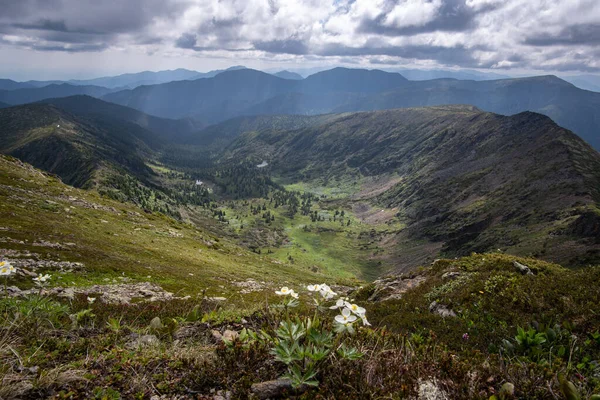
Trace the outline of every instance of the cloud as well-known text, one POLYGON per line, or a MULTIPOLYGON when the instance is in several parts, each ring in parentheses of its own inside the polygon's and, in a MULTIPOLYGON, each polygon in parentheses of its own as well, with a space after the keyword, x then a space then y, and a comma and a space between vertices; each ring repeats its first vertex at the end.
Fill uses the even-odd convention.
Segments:
POLYGON ((300 55, 304 55, 309 53, 309 48, 306 43, 301 40, 291 38, 284 40, 258 41, 253 43, 254 48, 258 50, 265 51, 271 53, 280 53, 300 55))
POLYGON ((569 26, 562 29, 556 34, 550 33, 534 35, 526 38, 525 43, 529 45, 538 46, 569 45, 600 45, 600 23, 597 24, 582 24, 569 26))
POLYGON ((158 54, 167 57, 196 57, 228 59, 236 65, 240 56, 265 62, 330 63, 401 65, 406 64, 442 67, 598 71, 600 67, 597 49, 600 42, 600 1, 594 0, 243 0, 4 0, 0 17, 0 55, 5 48, 72 53, 112 51, 131 57, 141 54, 158 54))
POLYGON ((434 32, 461 32, 468 31, 476 27, 477 15, 494 10, 500 5, 490 3, 476 7, 468 5, 467 0, 402 0, 390 8, 386 9, 374 20, 366 19, 362 21, 359 29, 364 32, 380 34, 392 36, 403 35, 409 36, 421 33, 434 32))

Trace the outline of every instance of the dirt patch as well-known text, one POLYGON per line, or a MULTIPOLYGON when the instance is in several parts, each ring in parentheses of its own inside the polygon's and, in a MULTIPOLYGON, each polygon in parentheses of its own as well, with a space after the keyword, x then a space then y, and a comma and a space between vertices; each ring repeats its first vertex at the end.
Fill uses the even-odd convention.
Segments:
POLYGON ((372 224, 381 224, 391 220, 394 218, 398 210, 397 208, 389 209, 375 208, 368 204, 363 202, 355 203, 352 208, 352 211, 356 217, 360 219, 363 223, 372 224))
POLYGON ((397 176, 389 176, 385 175, 383 176, 373 177, 369 177, 365 178, 365 182, 361 185, 361 189, 355 194, 351 198, 354 200, 361 200, 370 199, 379 195, 390 189, 402 181, 402 178, 397 176))

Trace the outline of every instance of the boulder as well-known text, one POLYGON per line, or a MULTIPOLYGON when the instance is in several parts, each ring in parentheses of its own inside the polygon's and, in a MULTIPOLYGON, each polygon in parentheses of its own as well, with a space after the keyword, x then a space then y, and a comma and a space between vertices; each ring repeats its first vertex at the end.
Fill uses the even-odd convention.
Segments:
POLYGON ((533 275, 533 273, 529 267, 523 264, 522 264, 515 260, 514 262, 513 260, 513 264, 518 272, 524 275, 533 275))
POLYGON ((439 387, 435 380, 420 380, 418 385, 418 400, 449 400, 450 398, 444 390, 439 387))
POLYGON ((450 271, 443 274, 442 277, 443 280, 453 280, 461 276, 461 273, 456 271, 450 271))
POLYGON ((454 311, 449 308, 448 306, 441 304, 440 305, 437 301, 433 301, 430 305, 429 308, 430 312, 439 315, 444 318, 449 317, 455 317, 457 316, 454 311))
POLYGON ((143 347, 154 346, 159 344, 160 340, 154 335, 144 335, 136 338, 126 343, 125 347, 129 349, 135 349, 143 347))
POLYGON ((293 388, 291 380, 287 379, 278 379, 276 380, 269 381, 253 384, 251 387, 251 392, 259 399, 263 400, 267 399, 288 398, 292 395, 298 395, 303 393, 308 390, 308 385, 303 385, 298 388, 293 388))
POLYGON ((417 287, 427 279, 423 276, 418 275, 413 277, 408 277, 398 276, 381 279, 374 282, 375 286, 375 290, 368 300, 371 301, 382 301, 400 299, 404 293, 411 289, 417 287))

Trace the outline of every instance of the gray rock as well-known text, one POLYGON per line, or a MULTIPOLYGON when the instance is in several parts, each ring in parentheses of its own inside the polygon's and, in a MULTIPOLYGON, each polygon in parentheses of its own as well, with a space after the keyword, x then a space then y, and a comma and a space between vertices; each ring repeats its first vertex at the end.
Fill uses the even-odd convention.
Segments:
POLYGON ((450 399, 446 392, 441 389, 436 383, 435 380, 420 380, 419 383, 417 400, 448 400, 450 399))
POLYGON ((235 331, 231 330, 225 330, 222 336, 222 339, 225 341, 229 341, 229 342, 233 341, 239 337, 239 333, 235 331))
POLYGON ((154 335, 144 335, 130 341, 124 346, 129 349, 135 349, 143 347, 154 346, 159 344, 160 340, 154 335))
POLYGON ((461 276, 461 273, 456 271, 450 271, 443 274, 442 277, 443 280, 453 280, 461 276))
POLYGON ((429 308, 430 312, 439 315, 444 318, 449 317, 455 317, 457 316, 454 311, 449 308, 448 306, 440 304, 436 301, 434 301, 430 304, 429 308))
POLYGON ((223 340, 223 335, 217 330, 212 330, 211 333, 212 337, 217 341, 219 341, 223 340))
POLYGON ((213 396, 213 400, 230 400, 232 397, 232 393, 229 391, 224 391, 220 390, 213 396))
POLYGON ((279 379, 270 381, 253 384, 251 387, 251 392, 259 399, 265 400, 266 399, 287 398, 291 395, 298 395, 308 390, 308 385, 303 385, 297 389, 293 388, 291 380, 287 379, 279 379))
POLYGON ((160 318, 157 316, 152 319, 149 325, 149 328, 152 330, 157 331, 162 329, 163 327, 163 325, 160 318))
POLYGON ((400 277, 398 276, 381 279, 374 282, 375 286, 375 290, 368 300, 371 301, 383 301, 396 299, 400 299, 404 293, 422 284, 427 279, 423 276, 418 275, 412 278, 406 277, 400 277))
POLYGON ((181 326, 174 334, 175 339, 179 340, 198 337, 209 328, 209 325, 205 323, 197 323, 197 324, 181 326))
POLYGON ((533 275, 533 273, 529 267, 523 264, 522 264, 515 260, 514 262, 513 260, 513 265, 514 265, 517 271, 524 275, 533 275))

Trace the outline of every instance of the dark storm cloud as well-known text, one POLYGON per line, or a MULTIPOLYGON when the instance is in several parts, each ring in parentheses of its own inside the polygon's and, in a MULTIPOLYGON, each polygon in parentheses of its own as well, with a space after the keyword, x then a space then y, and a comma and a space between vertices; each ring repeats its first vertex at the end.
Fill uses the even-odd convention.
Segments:
POLYGON ((196 46, 197 40, 197 38, 195 34, 187 33, 182 35, 177 39, 175 43, 176 47, 184 49, 192 49, 196 46))
POLYGON ((180 2, 157 0, 129 0, 125 1, 109 0, 104 1, 88 0, 9 0, 4 2, 0 14, 0 32, 16 36, 21 35, 36 39, 39 43, 28 41, 13 41, 13 45, 21 43, 26 47, 38 50, 57 50, 72 51, 75 47, 83 51, 98 51, 113 45, 118 34, 130 34, 136 37, 135 43, 156 41, 156 37, 150 34, 144 39, 145 30, 155 18, 176 18, 184 9, 180 2), (88 42, 89 46, 65 46, 48 44, 47 42, 80 44, 88 42))
POLYGON ((258 41, 253 43, 254 49, 265 51, 271 53, 287 54, 300 55, 305 55, 309 53, 310 49, 304 41, 296 39, 288 39, 286 40, 258 41))
POLYGON ((414 45, 391 47, 366 46, 358 48, 330 45, 321 49, 318 54, 324 56, 385 56, 398 57, 406 59, 429 60, 434 60, 447 65, 467 67, 488 67, 489 63, 483 64, 474 57, 472 53, 473 49, 469 49, 459 46, 451 48, 447 47, 424 45, 420 46, 414 45))
POLYGON ((48 31, 69 32, 69 29, 67 28, 64 20, 58 20, 42 19, 34 23, 16 23, 11 26, 22 29, 31 30, 43 30, 48 31))
POLYGON ((272 61, 294 59, 298 62, 328 62, 393 64, 414 63, 432 66, 451 66, 506 69, 519 68, 596 70, 600 65, 597 49, 600 42, 600 4, 597 0, 271 0, 0 0, 0 45, 5 48, 45 51, 84 52, 100 52, 106 49, 123 53, 123 59, 140 54, 167 55, 171 57, 207 57, 236 58, 242 51, 249 58, 272 61))
POLYGON ((393 36, 409 36, 422 33, 441 31, 452 32, 467 31, 476 27, 476 20, 479 15, 494 10, 498 6, 487 5, 481 8, 477 9, 470 7, 466 4, 466 0, 442 0, 441 5, 437 11, 435 16, 432 20, 420 25, 415 25, 400 27, 394 27, 385 21, 390 17, 393 9, 397 2, 388 2, 386 9, 374 20, 364 19, 361 23, 359 30, 366 33, 372 33, 393 36))
POLYGON ((536 46, 572 45, 600 45, 600 23, 596 24, 582 24, 565 27, 557 34, 538 34, 526 38, 525 44, 536 46))

